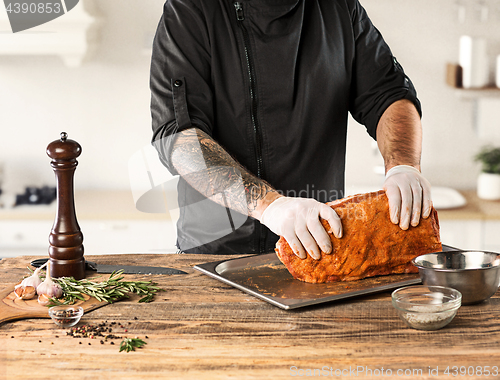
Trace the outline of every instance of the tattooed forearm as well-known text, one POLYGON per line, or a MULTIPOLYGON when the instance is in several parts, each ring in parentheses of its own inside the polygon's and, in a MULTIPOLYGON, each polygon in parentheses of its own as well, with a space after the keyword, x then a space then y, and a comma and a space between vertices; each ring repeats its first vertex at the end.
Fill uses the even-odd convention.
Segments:
POLYGON ((258 216, 259 208, 266 196, 270 195, 279 196, 276 191, 269 184, 253 175, 228 154, 221 146, 205 133, 198 129, 193 128, 179 133, 176 139, 172 153, 172 161, 174 166, 179 173, 189 184, 203 195, 220 204, 242 213, 252 216, 258 216))
POLYGON ((258 179, 254 177, 249 177, 245 182, 246 196, 247 200, 248 208, 251 213, 256 210, 258 206, 260 201, 264 199, 268 193, 275 191, 271 186, 264 181, 258 179))
POLYGON ((407 100, 400 100, 389 106, 380 119, 377 129, 377 139, 378 145, 385 162, 386 171, 392 167, 398 165, 410 165, 420 169, 422 131, 420 118, 414 104, 407 100))

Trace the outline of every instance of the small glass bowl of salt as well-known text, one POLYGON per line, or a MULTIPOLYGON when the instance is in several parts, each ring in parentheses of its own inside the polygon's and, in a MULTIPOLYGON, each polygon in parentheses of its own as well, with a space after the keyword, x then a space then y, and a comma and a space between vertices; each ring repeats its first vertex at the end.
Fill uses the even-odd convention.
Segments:
POLYGON ((415 286, 409 286, 395 290, 392 294, 392 303, 397 311, 400 318, 411 328, 422 330, 436 330, 444 327, 452 321, 461 305, 462 296, 460 292, 451 288, 439 286, 432 286, 419 285, 415 286))

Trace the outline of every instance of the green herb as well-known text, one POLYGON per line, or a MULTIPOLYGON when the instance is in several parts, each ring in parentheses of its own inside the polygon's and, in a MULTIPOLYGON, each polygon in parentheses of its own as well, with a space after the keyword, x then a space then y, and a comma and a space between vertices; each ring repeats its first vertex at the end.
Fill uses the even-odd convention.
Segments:
POLYGON ((481 162, 482 166, 482 171, 486 173, 496 174, 500 174, 500 148, 489 146, 487 146, 482 148, 480 152, 474 157, 476 161, 481 162))
POLYGON ((120 343, 120 347, 119 352, 126 351, 126 352, 135 351, 135 348, 140 348, 144 345, 148 343, 140 339, 136 338, 126 338, 120 343))
POLYGON ((85 279, 81 280, 76 280, 72 277, 64 277, 53 279, 62 287, 64 296, 62 301, 57 299, 51 298, 50 306, 65 304, 73 304, 77 300, 85 300, 83 294, 96 298, 99 301, 105 301, 109 303, 128 297, 128 293, 135 293, 143 296, 138 302, 151 302, 157 292, 161 290, 155 283, 143 281, 123 281, 123 271, 121 270, 111 274, 108 280, 101 282, 96 282, 85 279))

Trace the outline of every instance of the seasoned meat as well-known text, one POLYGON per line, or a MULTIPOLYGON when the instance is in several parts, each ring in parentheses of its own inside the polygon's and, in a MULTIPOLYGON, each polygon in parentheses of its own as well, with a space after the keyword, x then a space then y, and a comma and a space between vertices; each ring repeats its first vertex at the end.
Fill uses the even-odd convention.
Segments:
MULTIPOLYGON (((306 259, 300 259, 293 252, 284 238, 280 237, 275 250, 280 260, 287 268, 294 278, 307 282, 314 283, 341 281, 351 281, 374 276, 407 273, 417 273, 418 269, 411 264, 412 259, 422 254, 442 251, 439 233, 439 225, 437 211, 433 208, 429 217, 421 220, 417 227, 410 226, 408 230, 404 230, 390 221, 388 199, 382 189, 378 192, 357 195, 345 198, 328 204, 336 211, 342 221, 343 237, 338 239, 329 233, 333 248, 331 254, 321 253, 321 260, 314 260, 308 254, 306 259)), ((323 226, 329 231, 329 224, 322 219, 323 226)))

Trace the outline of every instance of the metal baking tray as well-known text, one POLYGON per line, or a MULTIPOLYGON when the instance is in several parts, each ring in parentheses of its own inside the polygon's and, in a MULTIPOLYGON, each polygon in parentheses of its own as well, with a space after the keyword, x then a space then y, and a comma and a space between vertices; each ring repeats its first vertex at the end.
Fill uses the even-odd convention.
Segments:
MULTIPOLYGON (((392 290, 397 288, 422 283, 418 274, 409 274, 378 276, 350 282, 337 282, 317 284, 313 284, 294 279, 283 264, 279 260, 275 253, 260 255, 254 255, 236 259, 225 260, 197 265, 193 268, 222 282, 230 285, 280 308, 288 310, 318 304, 345 299, 392 290)), ((458 249, 443 244, 443 251, 457 250, 458 249)))
POLYGON ((235 259, 207 263, 194 266, 195 269, 222 282, 230 285, 280 308, 288 310, 333 301, 395 289, 400 287, 421 283, 420 278, 418 274, 391 275, 368 278, 356 281, 313 284, 300 281, 293 278, 284 265, 280 262, 275 253, 256 255, 235 259))

